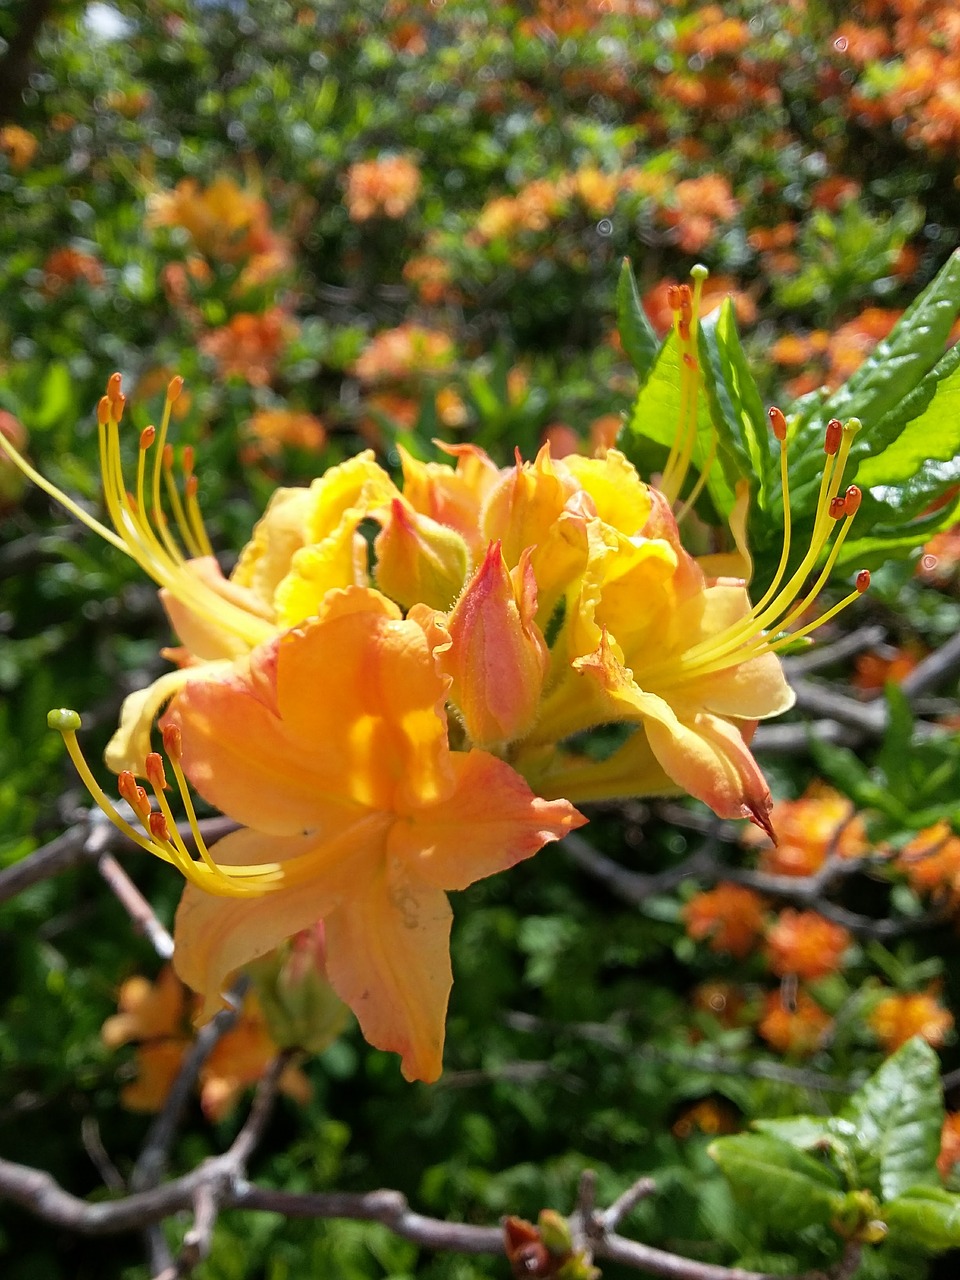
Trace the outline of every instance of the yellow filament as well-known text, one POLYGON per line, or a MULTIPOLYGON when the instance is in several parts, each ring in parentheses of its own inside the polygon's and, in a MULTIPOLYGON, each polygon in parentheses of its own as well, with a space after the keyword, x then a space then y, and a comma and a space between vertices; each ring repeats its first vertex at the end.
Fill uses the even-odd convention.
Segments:
POLYGON ((700 495, 706 483, 717 452, 718 437, 714 433, 709 450, 697 480, 692 490, 676 514, 676 518, 678 525, 692 508, 700 495))
POLYGON ((189 787, 181 766, 176 758, 170 755, 169 760, 175 776, 192 836, 202 859, 212 872, 222 876, 224 874, 212 856, 200 831, 198 822, 189 787))
POLYGON ((213 550, 206 532, 199 506, 195 493, 188 491, 187 496, 187 513, 194 537, 200 555, 213 556, 213 550))
POLYGON ((191 557, 196 557, 203 554, 194 537, 193 529, 188 523, 172 471, 172 467, 164 466, 164 478, 167 494, 174 513, 174 518, 185 545, 191 557))
POLYGON ((768 648, 772 651, 778 651, 796 640, 804 637, 828 622, 850 604, 860 597, 862 593, 858 588, 849 594, 823 614, 801 628, 770 643, 768 648))

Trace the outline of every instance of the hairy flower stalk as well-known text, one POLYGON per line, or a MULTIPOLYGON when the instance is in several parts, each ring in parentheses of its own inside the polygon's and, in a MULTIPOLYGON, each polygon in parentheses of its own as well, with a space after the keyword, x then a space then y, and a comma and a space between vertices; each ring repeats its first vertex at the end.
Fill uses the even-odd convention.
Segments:
MULTIPOLYGON (((622 453, 554 460, 545 446, 535 460, 500 469, 475 445, 448 447, 454 466, 420 462, 404 453, 402 491, 368 452, 330 469, 307 488, 277 490, 228 578, 210 554, 189 450, 177 470, 166 432, 181 380, 171 381, 159 429, 141 432, 132 492, 124 477, 120 434, 125 400, 116 374, 97 413, 107 528, 0 442, 24 473, 153 577, 181 647, 167 651, 177 668, 128 698, 106 757, 140 829, 124 818, 96 781, 77 744, 78 715, 67 710, 50 714, 95 802, 138 846, 176 868, 187 882, 175 929, 177 971, 203 998, 204 1017, 216 1010, 233 971, 323 920, 330 982, 373 1044, 397 1051, 407 1077, 433 1079, 440 1071, 449 974, 447 893, 512 865, 584 822, 573 804, 618 796, 689 792, 726 817, 748 817, 769 831, 770 794, 747 744, 757 720, 785 711, 794 701, 777 658, 785 645, 828 621, 868 585, 862 573, 855 591, 813 621, 805 615, 835 564, 860 502, 859 489, 842 481, 857 421, 828 426, 818 507, 809 545, 792 574, 785 420, 771 409, 784 486, 783 552, 773 583, 755 605, 742 578, 716 577, 683 547, 677 523, 695 502, 712 462, 709 453, 692 488, 686 485, 697 437, 699 276, 677 290, 676 331, 683 361, 681 422, 659 489, 644 484, 622 453), (240 829, 208 848, 196 820, 190 788, 237 822, 240 829), (626 736, 605 759, 580 752, 577 734, 620 721, 626 736), (181 835, 169 799, 171 774, 196 854, 181 835), (381 527, 371 549, 359 526, 370 519, 381 527), (150 741, 158 715, 166 763, 150 741)), ((745 564, 749 559, 739 524, 733 529, 745 564)))

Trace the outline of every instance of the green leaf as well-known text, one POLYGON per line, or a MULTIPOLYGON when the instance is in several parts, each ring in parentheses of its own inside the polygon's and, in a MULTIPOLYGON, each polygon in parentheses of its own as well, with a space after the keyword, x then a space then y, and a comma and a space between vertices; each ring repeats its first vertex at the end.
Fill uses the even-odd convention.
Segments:
POLYGON ((883 1218, 889 1228, 891 1242, 932 1252, 940 1252, 960 1246, 960 1197, 939 1187, 912 1187, 883 1207, 883 1218))
POLYGON ((741 476, 749 478, 763 508, 768 507, 775 479, 775 467, 770 432, 762 401, 739 338, 732 301, 726 298, 718 313, 705 319, 699 328, 701 366, 713 423, 718 433, 719 457, 732 487, 741 476))
POLYGON ((749 1206, 751 1214, 758 1220, 782 1230, 786 1224, 793 1230, 819 1223, 826 1224, 837 1210, 842 1200, 839 1179, 827 1166, 787 1142, 767 1133, 735 1135, 718 1139, 707 1149, 729 1180, 735 1196, 749 1206))
MULTIPOLYGON (((620 443, 629 457, 632 443, 645 438, 668 448, 674 443, 680 429, 682 404, 680 355, 675 334, 671 334, 660 348, 653 369, 638 395, 629 420, 621 433, 620 443)), ((714 451, 716 432, 707 397, 699 396, 697 411, 697 435, 692 461, 693 469, 703 467, 714 451)), ((707 489, 718 515, 724 519, 731 510, 734 499, 734 491, 724 472, 724 467, 715 465, 710 468, 707 489)))
POLYGON ((955 252, 937 276, 907 310, 887 338, 881 341, 845 384, 838 389, 822 408, 823 419, 857 416, 865 423, 867 435, 862 444, 869 448, 870 425, 877 422, 919 384, 922 378, 942 357, 949 333, 960 309, 960 253, 955 252))
POLYGON ((929 461, 953 461, 960 450, 960 345, 952 347, 915 389, 912 396, 907 397, 873 427, 870 442, 876 450, 878 441, 890 437, 892 442, 880 452, 875 452, 861 460, 856 476, 861 487, 888 485, 912 479, 929 461), (920 405, 921 397, 926 397, 926 404, 920 405))
POLYGON ((629 257, 624 257, 622 264, 616 294, 618 329, 623 347, 635 371, 642 388, 653 368, 661 343, 644 310, 629 257))
POLYGON ((850 1100, 840 1115, 855 1127, 859 1166, 867 1179, 878 1186, 884 1200, 892 1200, 920 1184, 938 1186, 939 1180, 936 1165, 944 1114, 937 1056, 928 1044, 918 1036, 909 1041, 871 1076, 850 1100))
POLYGON ((752 1122, 755 1129, 768 1134, 800 1150, 809 1151, 826 1142, 833 1142, 832 1118, 807 1115, 799 1115, 776 1119, 757 1119, 752 1122))
POLYGON ((859 417, 865 425, 850 454, 855 461, 890 443, 906 421, 898 412, 916 394, 914 404, 919 412, 926 391, 920 392, 925 379, 944 357, 944 347, 960 306, 960 253, 954 253, 934 280, 911 305, 885 340, 881 341, 848 381, 825 400, 812 396, 792 426, 791 451, 796 461, 791 468, 791 484, 795 491, 815 480, 823 461, 819 452, 826 423, 832 416, 844 420, 852 416, 859 417), (882 440, 877 438, 877 426, 889 415, 882 440))

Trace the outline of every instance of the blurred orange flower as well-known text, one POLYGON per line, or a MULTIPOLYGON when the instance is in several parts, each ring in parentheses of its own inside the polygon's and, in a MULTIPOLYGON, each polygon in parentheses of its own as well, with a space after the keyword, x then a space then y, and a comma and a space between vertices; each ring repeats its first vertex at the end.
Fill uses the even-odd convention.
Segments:
POLYGON ((38 147, 38 141, 32 133, 15 124, 0 127, 0 150, 7 155, 10 167, 15 172, 21 172, 30 166, 38 147))
POLYGON ((932 988, 923 993, 892 994, 879 1002, 869 1015, 868 1023, 887 1054, 893 1053, 915 1035, 919 1035, 935 1048, 941 1046, 954 1025, 954 1016, 938 1002, 932 988))
POLYGON ((854 814, 853 803, 823 783, 814 783, 800 799, 792 801, 777 801, 771 812, 771 821, 778 835, 778 844, 774 847, 765 833, 752 829, 742 832, 744 844, 763 846, 760 861, 761 870, 777 874, 800 876, 814 874, 830 852, 842 857, 859 857, 867 853, 870 847, 862 817, 854 814))
POLYGON ((420 190, 421 176, 416 162, 408 156, 396 155, 355 163, 347 170, 345 198, 350 218, 356 222, 364 222, 376 216, 398 219, 403 217, 413 205, 420 190))
POLYGON ((688 935, 695 940, 706 940, 713 951, 726 951, 739 958, 745 957, 753 948, 763 932, 765 921, 764 901, 751 889, 726 882, 718 885, 715 889, 697 894, 684 906, 683 915, 688 935))
POLYGON ((779 990, 767 994, 763 1016, 757 1027, 758 1033, 769 1045, 780 1053, 800 1056, 809 1055, 818 1049, 832 1026, 834 1021, 812 998, 808 993, 800 989, 790 1008, 785 1004, 783 996, 779 990))
POLYGON ((932 893, 945 890, 952 899, 956 898, 960 889, 960 839, 945 820, 920 832, 899 851, 897 866, 905 872, 912 887, 919 892, 932 893))
POLYGON ((960 1157, 960 1112, 948 1112, 946 1116, 942 1127, 940 1152, 937 1161, 937 1167, 941 1177, 944 1181, 948 1179, 960 1157))
POLYGON ((878 692, 889 682, 899 684, 918 664, 924 655, 920 648, 914 644, 906 644, 887 657, 874 652, 867 652, 857 655, 855 662, 855 671, 849 683, 862 692, 878 692))
POLYGON ((269 208, 257 191, 241 188, 231 177, 221 176, 203 190, 193 178, 183 179, 171 192, 156 192, 148 200, 147 227, 179 227, 187 232, 196 250, 210 259, 239 264, 258 255, 270 255, 280 266, 286 261, 288 248, 285 241, 271 230, 269 208))
POLYGON ((74 283, 81 281, 92 286, 101 286, 104 282, 104 275, 102 265, 93 255, 68 247, 64 247, 50 251, 43 265, 43 292, 49 297, 55 296, 74 283))
POLYGON ((352 372, 363 382, 372 382, 403 379, 412 374, 431 374, 445 371, 453 363, 455 353, 453 341, 447 334, 412 323, 406 323, 395 328, 384 331, 372 338, 365 349, 354 363, 352 372))
POLYGON ((728 1101, 707 1097, 683 1109, 671 1127, 672 1134, 680 1140, 685 1140, 698 1133, 711 1137, 738 1132, 741 1127, 738 1112, 728 1101))
POLYGON ((250 441, 254 456, 276 456, 284 446, 317 452, 324 446, 326 433, 321 421, 310 413, 288 409, 263 409, 256 412, 244 425, 243 431, 250 441))
POLYGON ((805 981, 814 981, 836 971, 843 955, 851 943, 851 937, 847 930, 812 911, 799 912, 789 908, 782 911, 767 935, 767 960, 772 972, 781 978, 792 974, 805 981))
POLYGON ((261 314, 249 313, 238 313, 225 325, 212 331, 200 340, 200 350, 215 359, 219 378, 225 379, 234 376, 242 378, 255 387, 269 383, 275 373, 282 351, 297 332, 297 326, 290 315, 280 307, 272 307, 261 314))

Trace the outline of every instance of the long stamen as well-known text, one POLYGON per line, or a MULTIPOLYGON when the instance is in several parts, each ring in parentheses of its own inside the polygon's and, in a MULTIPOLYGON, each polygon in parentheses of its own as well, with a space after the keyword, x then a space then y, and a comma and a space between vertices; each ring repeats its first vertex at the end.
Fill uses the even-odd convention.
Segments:
MULTIPOLYGON (((128 493, 124 480, 119 428, 126 402, 119 374, 113 374, 97 409, 97 428, 104 501, 113 527, 112 531, 38 473, 6 438, 0 434, 0 448, 24 475, 99 536, 135 561, 153 580, 194 612, 210 618, 217 626, 236 635, 252 647, 273 633, 269 620, 237 605, 203 584, 186 566, 184 554, 170 533, 160 499, 160 475, 164 468, 164 440, 172 406, 182 390, 182 378, 171 379, 159 433, 149 427, 140 436, 134 496, 128 493), (149 482, 147 476, 147 452, 156 448, 149 482)), ((171 501, 177 523, 191 556, 212 554, 197 502, 192 457, 184 465, 186 510, 179 497, 171 501)))
POLYGON ((862 573, 856 590, 838 604, 797 631, 772 637, 770 631, 784 632, 800 620, 827 581, 839 557, 863 495, 855 484, 848 487, 844 494, 838 493, 853 440, 861 424, 855 418, 842 425, 835 419, 828 424, 824 444, 825 460, 811 538, 801 562, 783 587, 791 548, 791 523, 786 445, 787 422, 779 409, 771 409, 769 416, 774 433, 780 443, 784 518, 783 548, 775 576, 761 600, 738 622, 688 648, 676 658, 651 665, 643 674, 648 688, 663 688, 733 667, 767 652, 776 651, 825 624, 866 589, 862 573), (814 583, 804 590, 804 584, 832 538, 832 544, 814 583))
MULTIPOLYGON (((699 315, 702 287, 708 273, 706 268, 699 264, 692 268, 693 289, 686 285, 672 287, 668 299, 674 314, 674 328, 680 359, 680 390, 681 394, 678 429, 671 446, 661 479, 659 487, 671 503, 675 503, 683 489, 697 443, 700 370, 697 356, 699 315)), ((679 514, 686 514, 699 494, 715 454, 715 446, 701 468, 701 478, 679 514)))
POLYGON ((201 551, 194 537, 192 529, 187 520, 183 505, 174 475, 174 458, 173 447, 168 444, 164 450, 163 465, 164 483, 170 505, 173 511, 175 522, 186 547, 191 557, 199 556, 201 551))

